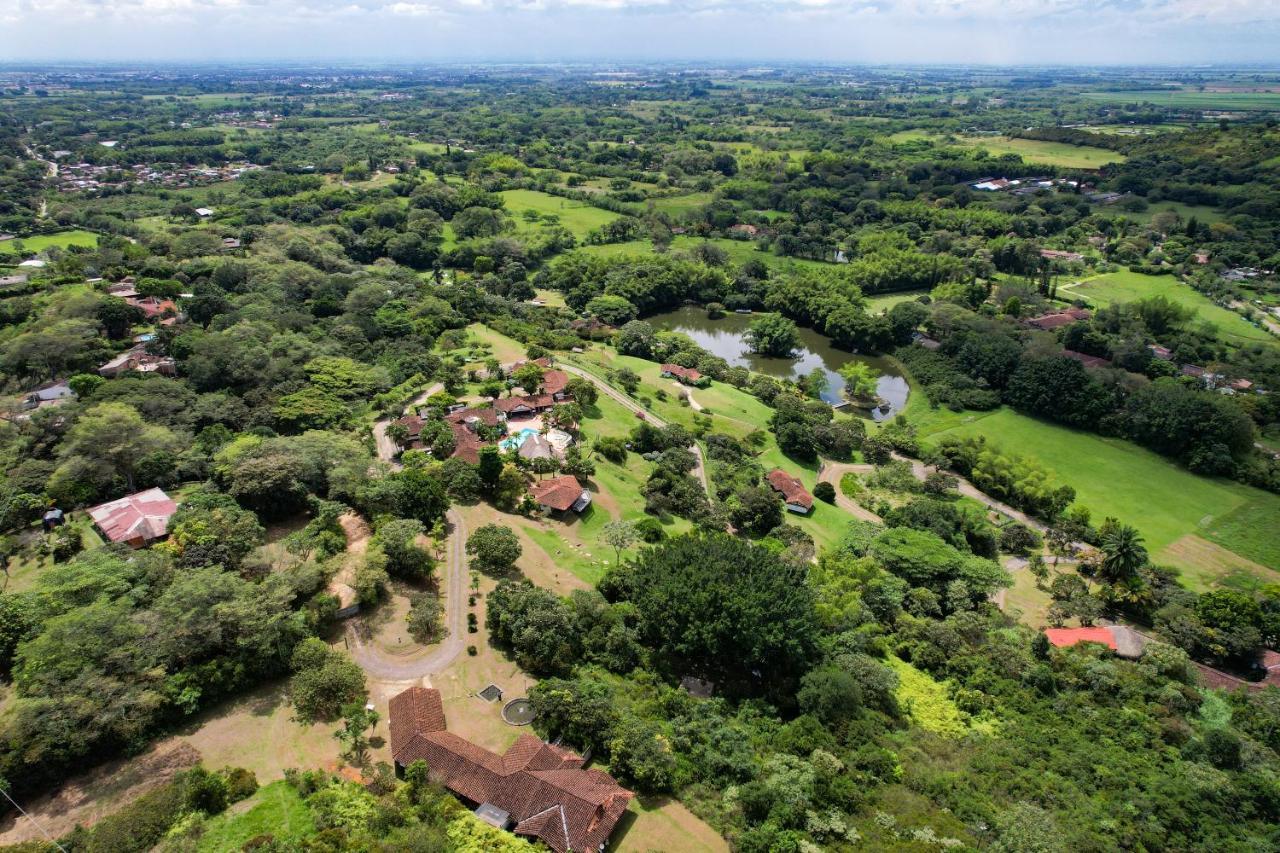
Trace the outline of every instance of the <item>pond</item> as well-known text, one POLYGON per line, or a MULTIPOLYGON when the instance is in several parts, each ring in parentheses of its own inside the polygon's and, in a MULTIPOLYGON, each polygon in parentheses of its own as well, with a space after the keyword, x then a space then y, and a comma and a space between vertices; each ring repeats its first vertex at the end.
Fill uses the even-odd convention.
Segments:
POLYGON ((822 369, 828 380, 828 390, 821 396, 829 403, 841 403, 847 400, 843 393, 845 382, 837 370, 848 361, 862 361, 878 373, 877 393, 888 405, 888 409, 855 409, 879 421, 892 417, 905 407, 909 391, 907 380, 889 359, 851 354, 834 348, 827 338, 814 330, 802 327, 798 330, 801 346, 792 358, 767 357, 751 353, 744 337, 755 316, 730 313, 717 320, 708 319, 705 309, 697 306, 687 306, 646 318, 655 328, 680 332, 688 336, 704 349, 734 365, 774 377, 798 380, 816 369, 822 369))

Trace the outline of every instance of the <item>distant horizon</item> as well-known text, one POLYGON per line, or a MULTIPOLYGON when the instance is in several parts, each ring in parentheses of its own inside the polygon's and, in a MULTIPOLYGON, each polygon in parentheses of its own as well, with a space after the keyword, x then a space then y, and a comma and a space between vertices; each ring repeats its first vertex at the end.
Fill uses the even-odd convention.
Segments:
POLYGON ((1276 65, 1280 33, 1280 4, 1241 0, 747 0, 730 5, 723 0, 271 0, 43 0, 0 0, 0 30, 6 35, 7 62, 169 63, 308 62, 456 63, 745 62, 881 65, 1116 66, 1276 65))
POLYGON ((772 58, 763 56, 713 59, 690 57, 651 58, 579 57, 557 59, 494 55, 489 57, 424 59, 347 56, 339 58, 313 57, 259 57, 184 59, 128 59, 105 57, 52 57, 24 60, 0 59, 0 70, 79 68, 178 68, 271 66, 368 69, 441 68, 480 66, 528 68, 602 68, 613 66, 621 69, 642 68, 706 70, 724 68, 740 71, 758 67, 762 70, 839 70, 864 68, 913 69, 957 68, 961 69, 1098 70, 1133 71, 1181 69, 1191 71, 1199 69, 1280 72, 1280 60, 1237 61, 1108 63, 1104 62, 1061 62, 907 61, 811 60, 772 58))

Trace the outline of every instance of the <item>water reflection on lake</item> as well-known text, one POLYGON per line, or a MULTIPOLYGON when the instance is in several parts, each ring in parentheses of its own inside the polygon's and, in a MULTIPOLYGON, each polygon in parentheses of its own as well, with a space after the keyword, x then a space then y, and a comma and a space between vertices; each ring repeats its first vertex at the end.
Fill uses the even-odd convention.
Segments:
POLYGON ((888 410, 874 410, 869 414, 877 421, 891 417, 905 406, 909 390, 905 376, 886 358, 855 355, 834 348, 825 336, 811 329, 800 327, 801 348, 793 359, 760 356, 750 352, 744 336, 754 316, 730 313, 717 320, 708 319, 705 309, 695 306, 685 307, 646 318, 655 328, 680 332, 688 336, 704 349, 736 366, 741 366, 766 375, 797 380, 817 369, 823 370, 828 380, 828 388, 822 398, 831 403, 845 402, 844 380, 837 372, 840 366, 850 361, 859 361, 867 364, 879 374, 876 393, 889 404, 888 410))

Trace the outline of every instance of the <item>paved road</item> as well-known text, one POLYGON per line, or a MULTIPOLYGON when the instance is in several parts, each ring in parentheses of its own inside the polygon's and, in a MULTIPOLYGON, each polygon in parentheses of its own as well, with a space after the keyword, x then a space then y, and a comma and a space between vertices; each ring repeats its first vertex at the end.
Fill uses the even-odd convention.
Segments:
MULTIPOLYGON (((604 393, 632 412, 644 414, 646 420, 659 428, 665 427, 667 423, 620 391, 588 371, 566 363, 558 362, 556 368, 588 380, 604 393)), ((690 449, 696 460, 696 467, 693 472, 702 484, 705 491, 710 492, 702 451, 696 443, 690 449)))
POLYGON ((461 516, 451 508, 446 517, 451 527, 447 548, 445 575, 445 626, 448 633, 442 643, 425 656, 406 660, 385 653, 376 647, 364 643, 355 624, 349 624, 347 629, 348 649, 353 659, 373 678, 386 681, 417 681, 426 676, 439 673, 447 669, 463 650, 464 646, 468 569, 464 546, 466 530, 461 516))

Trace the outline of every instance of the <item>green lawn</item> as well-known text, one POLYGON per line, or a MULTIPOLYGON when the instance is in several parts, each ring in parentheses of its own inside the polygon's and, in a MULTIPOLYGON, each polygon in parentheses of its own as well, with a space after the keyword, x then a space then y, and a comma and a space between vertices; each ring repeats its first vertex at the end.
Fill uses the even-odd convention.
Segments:
POLYGON ((961 142, 967 146, 983 149, 993 156, 1011 153, 1021 156, 1024 161, 1068 168, 1096 169, 1108 163, 1122 162, 1127 158, 1123 154, 1107 149, 1038 140, 1004 137, 962 137, 961 142))
POLYGON ((504 200, 507 208, 519 224, 524 221, 520 215, 523 211, 531 210, 543 215, 552 215, 558 217, 561 224, 579 239, 583 239, 591 231, 601 227, 618 218, 619 214, 591 206, 581 202, 533 190, 516 189, 499 193, 504 200))
MULTIPOLYGON (((693 210, 704 206, 710 202, 714 196, 712 192, 695 192, 690 194, 653 199, 654 206, 657 211, 678 217, 693 210)), ((647 207, 647 203, 641 206, 647 207)))
POLYGON ((1273 337, 1265 330, 1254 326, 1239 314, 1215 304, 1207 297, 1172 276, 1153 276, 1126 271, 1101 275, 1087 280, 1078 286, 1068 285, 1058 288, 1059 297, 1071 298, 1076 295, 1102 306, 1123 302, 1136 301, 1149 296, 1161 295, 1194 311, 1198 318, 1212 323, 1217 327, 1220 338, 1225 342, 1239 344, 1246 342, 1273 341, 1273 337))
MULTIPOLYGON (((1110 515, 1141 529, 1154 560, 1182 569, 1186 583, 1194 589, 1204 590, 1223 578, 1223 570, 1248 569, 1249 565, 1231 559, 1231 553, 1273 570, 1280 569, 1280 550, 1275 543, 1275 531, 1280 529, 1280 497, 1242 484, 1197 476, 1156 454, 1127 441, 1076 431, 1018 414, 1006 408, 989 413, 928 413, 921 419, 921 433, 934 440, 944 435, 983 436, 1004 451, 1034 458, 1062 482, 1076 489, 1078 503, 1090 508, 1095 524, 1110 515), (1222 548, 1193 548, 1183 537, 1200 536, 1222 548)), ((1280 581, 1280 573, 1258 572, 1280 581)))
POLYGON ((1226 217, 1223 212, 1211 206, 1201 205, 1192 205, 1171 201, 1165 201, 1149 205, 1145 211, 1137 212, 1122 212, 1124 216, 1144 224, 1149 223, 1155 215, 1161 212, 1169 211, 1179 214, 1185 222, 1194 216, 1200 224, 1209 224, 1224 221, 1226 217))
POLYGON ((867 298, 867 309, 872 313, 879 313, 887 311, 895 305, 903 302, 912 301, 923 295, 927 295, 928 291, 924 290, 917 291, 905 291, 871 296, 867 298))
POLYGON ((197 849, 203 853, 220 853, 231 850, 240 850, 250 839, 269 834, 279 842, 297 841, 314 834, 315 828, 310 812, 295 789, 284 781, 277 781, 261 788, 242 805, 237 806, 209 820, 204 833, 200 836, 197 849))
POLYGON ((37 235, 0 242, 0 254, 20 254, 16 243, 21 245, 23 254, 30 254, 39 252, 52 247, 65 248, 69 246, 78 246, 93 247, 97 245, 99 237, 96 233, 83 230, 72 230, 53 234, 37 235))

